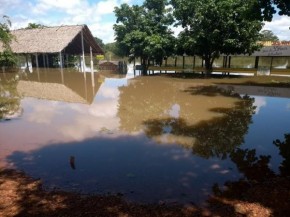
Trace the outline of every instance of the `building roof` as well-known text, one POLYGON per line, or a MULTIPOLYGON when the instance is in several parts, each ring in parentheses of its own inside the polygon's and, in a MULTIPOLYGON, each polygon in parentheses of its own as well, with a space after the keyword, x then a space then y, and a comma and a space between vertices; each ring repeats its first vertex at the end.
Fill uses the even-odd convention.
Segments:
MULTIPOLYGON (((18 54, 33 53, 55 53, 62 52, 70 54, 82 54, 82 48, 81 33, 83 32, 84 45, 84 49, 85 53, 90 53, 90 47, 92 47, 92 52, 95 54, 102 54, 104 53, 100 46, 96 42, 89 29, 86 25, 75 25, 71 26, 66 26, 48 27, 32 29, 24 29, 14 30, 10 32, 15 36, 15 40, 10 45, 13 52, 18 54)), ((0 47, 0 52, 4 50, 1 45, 0 47)))

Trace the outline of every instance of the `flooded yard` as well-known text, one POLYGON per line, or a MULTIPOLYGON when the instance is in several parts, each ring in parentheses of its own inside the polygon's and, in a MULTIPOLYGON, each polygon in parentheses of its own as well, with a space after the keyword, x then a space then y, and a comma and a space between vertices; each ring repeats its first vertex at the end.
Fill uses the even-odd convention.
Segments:
POLYGON ((205 205, 208 198, 230 190, 234 183, 245 181, 261 181, 280 176, 287 177, 290 173, 289 156, 290 138, 290 99, 289 88, 280 88, 253 86, 238 86, 234 84, 221 84, 217 78, 215 85, 211 85, 204 79, 179 79, 162 76, 134 77, 131 70, 127 75, 119 75, 106 72, 98 72, 94 74, 56 69, 40 69, 31 73, 0 73, 0 118, 0 167, 17 169, 36 179, 40 179, 47 190, 62 190, 88 194, 118 195, 128 201, 144 203, 196 204, 205 205))

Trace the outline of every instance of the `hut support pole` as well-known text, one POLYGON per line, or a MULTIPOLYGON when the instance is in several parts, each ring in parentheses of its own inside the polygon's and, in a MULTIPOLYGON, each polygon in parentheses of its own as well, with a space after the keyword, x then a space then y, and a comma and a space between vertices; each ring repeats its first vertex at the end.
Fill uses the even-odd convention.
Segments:
POLYGON ((29 69, 28 58, 28 54, 26 54, 26 68, 29 69))
POLYGON ((45 54, 42 54, 43 60, 43 67, 46 67, 45 61, 46 63, 45 58, 45 54))
POLYGON ((38 53, 35 54, 36 62, 36 66, 37 68, 36 69, 38 77, 38 81, 40 81, 39 68, 38 55, 38 53))
POLYGON ((66 67, 68 67, 69 63, 69 56, 70 55, 66 54, 66 67))
POLYGON ((38 55, 38 53, 35 54, 36 62, 36 67, 39 68, 38 55))
POLYGON ((84 48, 84 42, 83 33, 83 29, 81 32, 81 39, 82 53, 82 61, 83 63, 82 68, 82 72, 85 72, 85 63, 84 48))
POLYGON ((59 55, 60 63, 60 68, 64 67, 63 66, 63 63, 62 54, 60 51, 59 55))
POLYGON ((91 74, 92 86, 94 87, 95 86, 94 79, 94 73, 93 60, 92 53, 92 49, 90 46, 90 56, 91 70, 91 74))
POLYGON ((46 53, 45 57, 46 55, 46 64, 47 68, 49 68, 49 64, 48 55, 46 53))

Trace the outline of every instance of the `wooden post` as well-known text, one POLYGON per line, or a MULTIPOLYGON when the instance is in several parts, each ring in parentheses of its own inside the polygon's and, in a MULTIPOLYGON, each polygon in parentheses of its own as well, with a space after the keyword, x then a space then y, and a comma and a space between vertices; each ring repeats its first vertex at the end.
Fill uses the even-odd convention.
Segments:
MULTIPOLYGON (((175 69, 177 65, 177 56, 175 56, 175 69)), ((176 71, 175 72, 176 74, 176 71)))
POLYGON ((274 57, 272 55, 271 59, 270 68, 270 75, 272 70, 273 59, 274 57))
MULTIPOLYGON (((165 67, 167 67, 167 56, 165 59, 165 67)), ((165 70, 165 73, 167 73, 167 70, 165 70)))
POLYGON ((38 55, 38 53, 35 54, 36 62, 36 68, 38 79, 38 81, 40 81, 39 68, 38 55))
POLYGON ((229 56, 228 63, 228 68, 231 68, 231 56, 229 56))
POLYGON ((60 68, 64 67, 63 66, 63 63, 62 54, 60 50, 59 54, 60 64, 60 68))
POLYGON ((43 60, 43 66, 45 69, 46 66, 46 64, 45 61, 46 63, 45 58, 45 54, 42 54, 43 60))
POLYGON ((136 60, 134 55, 134 60, 133 65, 134 63, 133 67, 134 73, 134 78, 136 75, 136 60))
POLYGON ((48 69, 50 67, 49 63, 49 59, 47 54, 45 55, 46 59, 46 64, 48 69))
POLYGON ((26 54, 26 68, 29 69, 28 60, 28 54, 26 54))
POLYGON ((259 60, 259 56, 256 56, 255 61, 255 67, 256 71, 255 76, 259 75, 258 74, 259 60))
POLYGON ((82 53, 82 61, 83 63, 82 68, 82 72, 85 72, 85 63, 84 48, 84 44, 83 33, 83 29, 81 32, 81 39, 82 53))
POLYGON ((65 60, 66 64, 67 69, 69 65, 69 56, 70 55, 66 54, 66 62, 65 60))
POLYGON ((92 49, 92 47, 90 47, 90 58, 91 70, 92 74, 94 72, 93 63, 92 49))
POLYGON ((61 51, 59 52, 60 66, 61 75, 62 85, 64 82, 63 67, 63 60, 62 56, 63 56, 61 51))
POLYGON ((258 69, 259 63, 259 56, 256 56, 255 61, 255 68, 258 69))
MULTIPOLYGON (((183 54, 183 67, 182 65, 183 69, 185 68, 185 54, 183 54)), ((183 71, 184 71, 184 70, 183 70, 183 71)))
POLYGON ((95 84, 94 79, 94 75, 93 60, 92 53, 92 49, 90 46, 90 56, 91 70, 91 75, 92 85, 94 88, 95 84))
POLYGON ((39 68, 38 55, 38 53, 35 54, 36 62, 36 67, 39 68))

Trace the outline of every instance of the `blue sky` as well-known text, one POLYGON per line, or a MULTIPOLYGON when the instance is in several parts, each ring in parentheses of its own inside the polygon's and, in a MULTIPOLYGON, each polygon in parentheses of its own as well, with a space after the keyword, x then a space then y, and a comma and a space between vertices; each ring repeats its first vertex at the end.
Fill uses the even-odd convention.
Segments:
MULTIPOLYGON (((102 39, 104 43, 113 42, 114 40, 114 32, 112 28, 116 20, 113 11, 115 6, 119 6, 123 3, 128 3, 129 5, 136 4, 142 4, 143 0, 0 0, 0 16, 5 15, 4 14, 9 16, 12 22, 12 29, 16 29, 26 27, 30 23, 36 23, 51 26, 66 25, 87 24, 93 35, 102 39)), ((290 40, 290 17, 282 16, 275 16, 273 21, 270 23, 265 23, 264 29, 272 30, 281 40, 290 40)), ((178 32, 179 28, 174 31, 178 32)))

